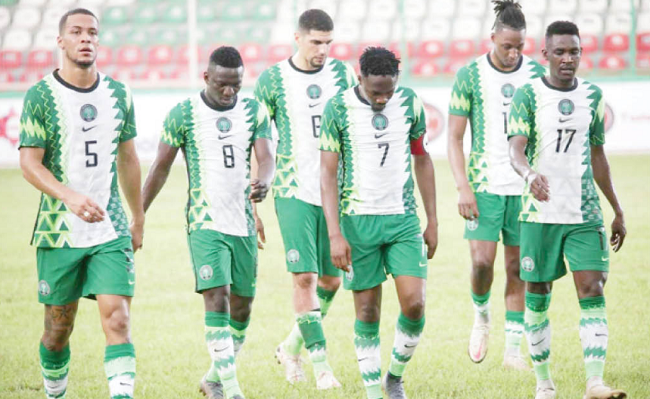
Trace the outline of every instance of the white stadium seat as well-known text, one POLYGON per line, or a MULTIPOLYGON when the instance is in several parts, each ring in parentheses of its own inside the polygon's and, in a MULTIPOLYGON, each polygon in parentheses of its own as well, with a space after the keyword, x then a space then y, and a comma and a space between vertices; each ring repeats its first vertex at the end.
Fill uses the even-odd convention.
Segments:
POLYGON ((529 15, 543 15, 546 11, 547 5, 545 0, 520 0, 519 3, 521 4, 524 15, 525 15, 527 19, 529 15))
POLYGON ((603 18, 598 14, 594 13, 576 14, 575 22, 579 29, 580 33, 589 34, 594 35, 599 37, 604 31, 604 27, 603 18))
POLYGON ((526 32, 527 36, 532 38, 536 40, 541 40, 545 33, 546 26, 544 26, 541 16, 531 15, 526 15, 526 25, 527 27, 526 32))
POLYGON ((136 0, 107 0, 105 4, 107 6, 127 6, 132 4, 136 2, 136 0))
POLYGON ((606 18, 605 29, 605 34, 618 33, 622 33, 626 34, 630 32, 632 22, 631 18, 629 14, 624 12, 617 13, 612 13, 608 14, 606 18))
POLYGON ((293 23, 288 23, 280 24, 276 23, 273 27, 271 33, 270 44, 290 44, 294 43, 294 34, 296 30, 293 23))
POLYGON ((58 27, 60 19, 68 10, 67 8, 54 7, 50 7, 45 9, 43 13, 42 20, 42 26, 49 27, 58 27))
MULTIPOLYGON (((312 0, 309 4, 309 9, 320 9, 324 11, 335 21, 337 14, 337 4, 335 1, 327 0, 312 0)), ((339 28, 335 26, 335 29, 339 28)))
POLYGON ((391 0, 372 0, 370 6, 367 11, 367 20, 372 21, 391 21, 397 17, 398 13, 398 2, 391 0))
POLYGON ((468 17, 464 16, 455 18, 452 28, 452 39, 475 39, 479 37, 481 33, 481 26, 480 19, 475 17, 468 17))
POLYGON ((28 29, 32 29, 39 25, 41 20, 40 12, 37 8, 33 7, 17 7, 14 12, 12 27, 15 28, 28 29))
POLYGON ((650 31, 650 11, 646 11, 638 15, 637 24, 637 33, 649 33, 650 31))
POLYGON ((95 8, 99 7, 104 6, 107 0, 83 0, 79 3, 82 4, 83 2, 84 8, 95 8))
POLYGON ((290 30, 295 31, 294 25, 298 19, 299 15, 307 9, 307 0, 282 0, 276 7, 277 22, 280 24, 289 24, 292 29, 290 30))
POLYGON ((58 47, 57 46, 58 28, 44 28, 36 32, 32 46, 33 49, 37 49, 52 50, 58 47))
POLYGON ((20 0, 19 3, 19 7, 41 7, 45 4, 46 0, 20 0))
MULTIPOLYGON (((610 13, 615 12, 628 12, 628 14, 631 10, 631 4, 630 0, 611 0, 609 10, 610 13)), ((635 9, 638 9, 639 5, 639 0, 635 0, 634 5, 635 9)))
POLYGON ((10 25, 11 20, 11 13, 7 7, 0 7, 0 30, 5 30, 3 29, 10 25))
POLYGON ((450 34, 450 22, 445 18, 427 18, 422 21, 421 28, 421 40, 438 40, 445 41, 449 38, 450 34))
POLYGON ((60 7, 68 9, 71 9, 76 2, 76 0, 49 0, 47 4, 48 7, 60 7))
POLYGON ((415 20, 419 20, 426 15, 427 8, 427 4, 425 0, 404 0, 404 17, 410 21, 415 20))
POLYGON ((454 13, 455 9, 456 1, 442 0, 430 0, 428 8, 428 17, 430 18, 451 17, 454 13))
POLYGON ((361 41, 365 43, 372 42, 384 43, 388 41, 390 37, 391 31, 391 23, 387 21, 376 21, 369 18, 363 26, 361 33, 361 41))
POLYGON ((584 13, 597 13, 602 14, 607 10, 608 4, 608 0, 579 0, 579 10, 584 13))
POLYGON ((31 35, 29 31, 24 29, 11 29, 4 33, 3 50, 11 50, 24 51, 30 48, 31 42, 31 35))
POLYGON ((572 22, 575 20, 570 15, 562 14, 555 14, 551 15, 547 15, 544 22, 544 33, 542 34, 545 34, 547 27, 552 23, 556 21, 568 21, 572 22))
POLYGON ((339 10, 339 19, 346 21, 359 21, 365 18, 367 11, 367 2, 364 0, 356 0, 354 1, 346 2, 344 7, 339 10))
POLYGON ((404 34, 404 39, 409 42, 417 42, 420 38, 420 24, 412 22, 407 19, 406 26, 402 30, 402 21, 399 19, 393 23, 392 29, 391 42, 398 42, 402 40, 402 34, 404 34))
POLYGON ((458 16, 467 17, 483 17, 486 12, 486 6, 488 2, 484 0, 460 0, 459 3, 458 16))
POLYGON ((640 10, 645 11, 650 11, 650 0, 641 0, 640 10))
POLYGON ((360 38, 361 30, 360 24, 345 22, 347 21, 336 21, 335 24, 334 37, 337 42, 354 43, 358 42, 360 38))
POLYGON ((575 12, 577 8, 577 0, 549 0, 548 11, 558 14, 571 14, 575 12))

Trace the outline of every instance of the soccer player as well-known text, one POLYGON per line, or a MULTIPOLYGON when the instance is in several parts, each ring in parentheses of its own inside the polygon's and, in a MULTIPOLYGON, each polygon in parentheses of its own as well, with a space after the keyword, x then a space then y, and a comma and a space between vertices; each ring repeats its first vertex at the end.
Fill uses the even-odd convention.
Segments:
POLYGON ((575 76, 581 56, 579 29, 571 22, 557 21, 548 26, 543 54, 549 63, 549 75, 533 80, 516 91, 511 108, 509 121, 510 155, 512 165, 527 183, 522 199, 521 222, 521 277, 526 283, 525 330, 537 380, 536 399, 555 398, 556 392, 551 377, 549 364, 551 333, 547 312, 551 297, 552 282, 566 274, 565 257, 573 276, 581 310, 579 329, 586 371, 586 399, 626 398, 625 392, 604 386, 603 376, 608 337, 604 290, 609 268, 609 252, 603 218, 594 182, 599 186, 615 212, 610 242, 615 253, 621 248, 626 235, 623 211, 615 193, 606 156, 603 148, 605 136, 604 129, 605 104, 600 88, 575 76))
POLYGON ((66 12, 60 20, 57 42, 62 54, 62 66, 32 86, 26 94, 20 124, 20 165, 26 180, 43 193, 31 243, 37 248, 38 300, 45 305, 45 328, 40 344, 40 360, 46 398, 64 398, 66 394, 70 356, 69 338, 72 332, 80 297, 96 298, 106 342, 104 364, 111 398, 133 398, 135 374, 135 353, 130 334, 130 302, 134 293, 135 275, 133 255, 142 245, 144 215, 140 192, 140 167, 133 139, 136 135, 133 104, 129 87, 97 71, 95 62, 98 43, 98 19, 88 9, 78 8, 66 12), (132 219, 130 225, 122 206, 118 186, 118 179, 131 211, 132 219))
POLYGON ((189 180, 189 198, 186 210, 189 249, 196 281, 196 291, 203 296, 205 308, 205 338, 212 361, 210 368, 201 381, 200 390, 210 399, 224 398, 235 399, 244 399, 236 375, 235 358, 244 342, 254 296, 257 271, 257 249, 256 230, 251 201, 258 202, 265 198, 274 173, 270 122, 266 108, 254 99, 237 96, 242 84, 244 68, 239 52, 235 48, 223 46, 211 53, 208 69, 204 73, 205 89, 198 94, 176 105, 166 117, 157 156, 148 175, 143 190, 145 212, 164 184, 179 148, 183 149, 189 180), (250 158, 253 148, 258 162, 258 178, 250 182, 250 158))
POLYGON ((287 381, 291 384, 305 380, 300 354, 303 343, 312 362, 318 390, 340 387, 326 359, 326 342, 322 326, 322 318, 326 315, 341 281, 340 271, 331 264, 326 224, 321 206, 320 183, 320 157, 318 145, 322 113, 327 99, 356 84, 355 72, 348 64, 327 56, 332 42, 333 22, 323 10, 312 9, 304 12, 299 19, 299 26, 295 35, 298 51, 292 57, 273 66, 262 73, 257 82, 255 92, 256 98, 266 105, 279 133, 276 157, 277 173, 273 184, 276 210, 285 250, 287 268, 293 279, 293 300, 296 323, 288 336, 276 349, 276 358, 284 367, 287 381))
POLYGON ((487 353, 490 324, 489 301, 493 279, 495 259, 500 233, 503 239, 506 276, 505 299, 506 306, 504 367, 522 370, 530 369, 520 352, 520 345, 523 334, 524 284, 519 277, 519 227, 518 216, 524 183, 509 164, 506 117, 516 88, 536 77, 542 76, 544 68, 535 61, 522 54, 526 30, 526 21, 519 4, 511 0, 494 0, 496 17, 491 38, 495 48, 458 71, 450 100, 448 156, 459 194, 458 205, 459 214, 466 219, 464 236, 469 242, 472 264, 470 281, 474 312, 474 323, 470 337, 468 351, 470 359, 476 363, 482 362, 487 353), (468 119, 472 130, 471 151, 466 174, 463 150, 463 139, 468 119))
POLYGON ((426 129, 426 119, 422 102, 411 89, 397 86, 399 61, 392 52, 380 47, 372 47, 365 50, 360 59, 360 84, 334 97, 327 103, 323 117, 320 141, 321 157, 321 192, 330 241, 332 261, 335 266, 345 271, 344 287, 353 291, 356 316, 354 341, 361 375, 369 399, 382 398, 379 325, 381 304, 382 284, 390 273, 394 278, 401 310, 397 323, 390 365, 383 382, 387 396, 392 399, 406 398, 401 379, 407 364, 413 355, 422 333, 425 321, 425 287, 427 272, 427 260, 432 258, 437 245, 437 226, 433 164, 423 146, 426 129), (427 226, 422 234, 417 216, 411 165, 411 153, 413 157, 415 173, 427 218, 427 226), (338 159, 342 160, 343 179, 340 200, 337 179, 338 159))

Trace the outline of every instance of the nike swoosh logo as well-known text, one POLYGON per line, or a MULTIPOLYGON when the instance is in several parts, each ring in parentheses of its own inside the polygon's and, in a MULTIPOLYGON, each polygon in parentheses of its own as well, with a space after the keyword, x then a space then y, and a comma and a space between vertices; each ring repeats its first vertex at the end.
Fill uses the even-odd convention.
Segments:
POLYGON ((376 134, 373 136, 377 139, 378 139, 388 134, 388 132, 381 134, 376 134))
POLYGON ((135 283, 135 281, 128 281, 129 286, 130 285, 134 285, 135 283))
POLYGON ((609 335, 607 334, 600 334, 596 333, 595 336, 598 337, 606 337, 609 335))
POLYGON ((545 339, 544 337, 543 339, 542 339, 536 343, 532 343, 532 346, 536 346, 543 342, 545 339))
POLYGON ((510 106, 511 103, 509 102, 503 102, 503 104, 502 102, 503 106, 510 106))
POLYGON ((429 264, 425 263, 419 263, 419 266, 421 267, 425 267, 429 264))
POLYGON ((309 104, 309 108, 312 108, 317 106, 321 104, 320 103, 316 103, 314 104, 309 104))
POLYGON ((358 359, 358 362, 360 362, 364 361, 368 359, 368 357, 363 357, 365 358, 358 359))
POLYGON ((87 132, 91 130, 96 127, 98 126, 96 125, 86 128, 87 127, 82 127, 82 132, 87 132))
POLYGON ((222 352, 228 349, 228 347, 223 347, 225 348, 219 349, 215 348, 214 350, 216 353, 221 352, 222 352))
POLYGON ((559 122, 562 123, 563 123, 567 122, 571 120, 571 118, 559 118, 559 122))
POLYGON ((413 345, 409 345, 405 344, 404 347, 406 348, 410 348, 408 349, 412 348, 414 348, 418 345, 417 344, 413 345))
POLYGON ((232 136, 232 134, 230 135, 219 135, 218 138, 220 140, 222 140, 232 136))
POLYGON ((127 386, 132 387, 133 385, 128 383, 120 382, 120 385, 125 386, 127 386))
POLYGON ((609 261, 609 257, 605 258, 606 257, 601 257, 601 261, 609 261))

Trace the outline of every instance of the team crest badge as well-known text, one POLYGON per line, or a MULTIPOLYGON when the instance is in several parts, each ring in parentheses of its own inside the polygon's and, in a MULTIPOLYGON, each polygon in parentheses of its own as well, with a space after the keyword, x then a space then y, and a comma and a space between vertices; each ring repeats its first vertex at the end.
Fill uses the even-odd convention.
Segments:
POLYGON ((86 104, 81 107, 80 114, 81 118, 86 122, 90 122, 96 119, 96 118, 98 114, 97 110, 95 106, 91 104, 86 104))
POLYGON ((221 117, 217 119, 216 124, 217 129, 222 133, 227 133, 231 130, 232 126, 232 123, 229 118, 225 117, 221 117))
POLYGON ((575 106, 573 102, 569 99, 564 99, 559 102, 558 107, 559 112, 563 115, 568 116, 566 115, 571 115, 574 111, 575 106))
POLYGON ((290 263, 296 263, 299 261, 300 257, 299 251, 295 249, 292 249, 287 252, 287 261, 290 263))
POLYGON ((50 293, 50 287, 48 283, 44 280, 40 280, 38 284, 38 291, 41 296, 48 296, 50 293))
POLYGON ((515 88, 512 84, 508 83, 507 83, 502 86, 501 91, 502 95, 506 98, 511 98, 514 96, 515 88))
POLYGON ((384 115, 380 113, 373 115, 372 122, 371 120, 372 125, 376 130, 381 131, 385 130, 388 126, 388 118, 384 115))
POLYGON ((213 275, 213 271, 210 265, 205 265, 201 267, 199 271, 199 275, 202 280, 207 281, 211 279, 213 275))
POLYGON ((532 258, 528 257, 524 257, 521 261, 521 267, 524 271, 531 272, 533 271, 535 266, 533 261, 532 258))
POLYGON ((466 221, 466 225, 467 229, 471 231, 475 231, 478 227, 479 226, 479 222, 477 218, 473 218, 475 219, 468 220, 466 221))
POLYGON ((322 90, 319 86, 315 84, 311 84, 310 87, 309 85, 306 92, 308 97, 313 100, 320 98, 322 94, 322 90))

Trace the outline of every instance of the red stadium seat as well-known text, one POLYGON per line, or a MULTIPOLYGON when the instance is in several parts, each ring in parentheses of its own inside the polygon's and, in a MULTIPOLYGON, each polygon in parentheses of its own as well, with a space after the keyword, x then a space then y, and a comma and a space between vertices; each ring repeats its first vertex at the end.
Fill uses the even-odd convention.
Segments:
POLYGON ((637 56, 636 64, 637 68, 648 70, 650 69, 650 53, 638 53, 637 56))
MULTIPOLYGON (((177 52, 177 56, 175 57, 176 63, 181 64, 188 65, 190 61, 189 58, 189 45, 183 45, 178 48, 177 52)), ((201 47, 197 45, 197 59, 200 63, 208 60, 204 57, 206 52, 202 51, 201 47)))
POLYGON ((45 72, 41 70, 37 69, 33 69, 29 70, 26 69, 19 77, 19 81, 22 82, 33 84, 37 82, 42 79, 45 75, 45 72))
POLYGON ((162 70, 155 68, 151 68, 146 70, 142 73, 141 78, 142 79, 149 81, 156 81, 163 80, 167 78, 166 74, 162 70))
POLYGON ((419 46, 418 53, 418 57, 424 60, 438 57, 442 55, 444 51, 444 45, 442 41, 438 40, 427 40, 421 42, 419 46))
POLYGON ((22 62, 22 52, 15 50, 4 50, 0 52, 0 66, 3 69, 12 69, 16 68, 20 66, 22 62))
POLYGON ((28 54, 27 66, 31 68, 38 68, 51 67, 53 64, 53 52, 49 50, 31 50, 28 54))
POLYGON ((603 50, 609 52, 623 52, 629 50, 629 37, 625 34, 616 33, 605 36, 603 50))
POLYGON ((583 34, 585 35, 581 35, 580 41, 582 49, 583 49, 583 53, 591 53, 597 51, 599 46, 599 41, 597 37, 597 36, 590 34, 583 34))
MULTIPOLYGON (((189 72, 187 67, 185 66, 181 66, 175 69, 168 75, 170 79, 178 80, 182 80, 186 81, 189 77, 189 72)), ((197 76, 197 78, 201 81, 203 81, 203 77, 205 69, 200 67, 197 76)), ((245 73, 246 71, 249 68, 245 68, 245 73)))
POLYGON ((374 42, 367 42, 363 43, 360 43, 357 49, 357 61, 361 56, 367 47, 385 47, 382 43, 374 42))
POLYGON ((172 47, 168 45, 157 45, 151 47, 148 52, 147 61, 148 64, 157 66, 164 65, 171 63, 174 55, 172 47))
POLYGON ((538 50, 537 43, 535 39, 531 37, 526 37, 525 40, 524 47, 522 53, 528 56, 533 55, 538 52, 538 50))
POLYGON ((115 70, 112 76, 112 78, 113 78, 119 81, 129 81, 134 80, 136 76, 134 71, 128 68, 120 68, 116 70, 115 70))
POLYGON ((475 54, 475 45, 474 40, 468 39, 459 39, 457 40, 452 40, 450 44, 449 51, 449 56, 456 58, 467 57, 475 54))
POLYGON ((247 43, 239 46, 239 51, 243 60, 244 64, 250 63, 254 63, 262 60, 263 53, 263 49, 261 45, 256 43, 247 43))
POLYGON ((449 58, 446 63, 444 67, 443 72, 446 74, 456 74, 457 71, 468 63, 468 58, 460 57, 462 58, 449 58))
POLYGON ((330 56, 331 56, 340 60, 346 61, 350 60, 353 56, 354 52, 353 51, 353 45, 349 43, 333 43, 330 49, 330 56))
POLYGON ((584 55, 581 57, 579 69, 582 71, 591 71, 594 67, 594 62, 592 58, 587 55, 584 55))
POLYGON ((280 61, 285 60, 292 56, 293 50, 291 45, 280 44, 276 44, 271 46, 270 47, 268 55, 268 61, 272 63, 276 63, 280 61))
POLYGON ((647 33, 641 33, 637 35, 637 50, 640 51, 644 52, 646 51, 650 51, 650 32, 645 32, 647 33))
POLYGON ((101 68, 105 66, 110 65, 114 62, 113 61, 112 49, 109 47, 104 46, 100 46, 97 50, 97 55, 96 60, 97 66, 101 68))
POLYGON ((625 59, 618 55, 610 54, 611 55, 606 55, 602 57, 598 65, 600 69, 609 70, 616 70, 614 71, 620 70, 626 67, 627 63, 626 63, 625 59))
POLYGON ((118 49, 117 62, 118 66, 132 66, 137 65, 141 63, 143 58, 142 51, 140 47, 135 45, 127 45, 118 49))
MULTIPOLYGON (((397 58, 402 58, 401 51, 401 43, 395 42, 394 42, 389 45, 388 49, 396 54, 397 58)), ((407 51, 410 58, 414 57, 416 55, 417 51, 415 44, 412 42, 407 42, 407 51)))
POLYGON ((14 77, 13 77, 12 73, 7 70, 3 70, 1 71, 0 72, 0 83, 10 83, 14 81, 14 77))
POLYGON ((491 51, 493 47, 493 43, 491 39, 487 38, 489 39, 485 39, 481 40, 479 50, 480 53, 483 54, 487 53, 491 51))
POLYGON ((439 68, 435 62, 429 60, 421 61, 414 65, 412 72, 413 76, 422 77, 431 77, 437 75, 439 72, 439 68))

